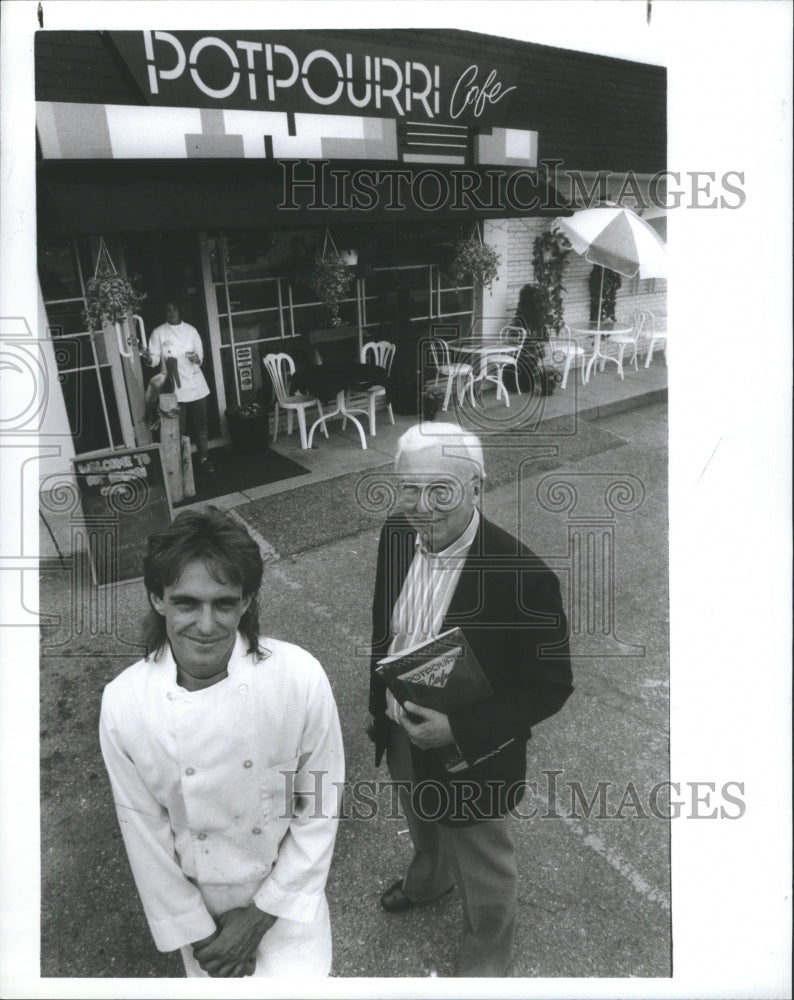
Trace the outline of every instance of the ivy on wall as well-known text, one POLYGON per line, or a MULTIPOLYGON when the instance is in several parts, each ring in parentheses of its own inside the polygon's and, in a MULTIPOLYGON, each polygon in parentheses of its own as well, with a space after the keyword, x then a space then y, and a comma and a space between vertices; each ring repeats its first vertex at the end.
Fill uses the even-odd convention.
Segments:
POLYGON ((616 297, 622 283, 621 274, 595 264, 589 276, 590 306, 590 318, 592 322, 599 319, 598 312, 599 298, 601 301, 601 322, 608 321, 616 321, 616 297))
POLYGON ((542 326, 545 332, 551 330, 558 333, 564 323, 563 312, 563 294, 566 289, 563 283, 563 277, 572 249, 568 239, 562 234, 547 229, 535 238, 533 245, 533 265, 535 281, 540 293, 540 299, 543 316, 542 326))

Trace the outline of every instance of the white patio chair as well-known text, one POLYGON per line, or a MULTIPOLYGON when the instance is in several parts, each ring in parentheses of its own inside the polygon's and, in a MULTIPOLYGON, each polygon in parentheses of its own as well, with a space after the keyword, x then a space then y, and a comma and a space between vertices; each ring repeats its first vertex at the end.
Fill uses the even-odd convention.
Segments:
POLYGON ((274 406, 273 425, 273 442, 277 441, 280 406, 287 412, 287 433, 291 436, 293 424, 292 420, 293 412, 297 414, 302 449, 308 450, 306 419, 306 410, 316 405, 323 420, 321 426, 324 434, 328 439, 328 433, 320 400, 312 396, 289 392, 289 380, 295 371, 294 362, 290 355, 284 353, 266 354, 262 361, 272 383, 276 397, 274 406))
POLYGON ((657 342, 664 342, 664 356, 666 366, 668 362, 667 332, 666 328, 662 328, 662 323, 651 310, 646 310, 647 322, 650 326, 650 339, 644 367, 647 369, 651 363, 654 347, 657 342))
POLYGON ((507 325, 501 328, 498 335, 504 347, 500 353, 489 354, 485 355, 484 364, 483 379, 496 384, 496 399, 503 395, 506 407, 510 406, 509 396, 504 381, 504 373, 506 369, 510 369, 513 375, 516 393, 521 394, 518 375, 519 359, 528 333, 524 327, 507 325))
MULTIPOLYGON (((641 310, 636 310, 632 315, 618 320, 619 325, 632 326, 632 332, 625 334, 613 334, 602 338, 602 349, 611 356, 613 352, 609 348, 617 348, 617 365, 620 378, 624 379, 623 368, 624 353, 631 347, 634 368, 638 371, 637 357, 638 353, 638 344, 645 322, 645 313, 641 310)), ((602 358, 601 363, 601 371, 604 371, 606 359, 602 358)))
MULTIPOLYGON (((360 360, 362 364, 372 363, 377 366, 383 368, 390 375, 396 349, 396 345, 388 340, 366 342, 361 349, 360 360)), ((376 428, 375 411, 378 398, 386 395, 386 387, 376 384, 360 393, 350 392, 346 394, 346 409, 352 409, 360 404, 364 404, 369 418, 369 431, 371 436, 376 436, 376 428)), ((387 409, 391 424, 395 423, 392 405, 388 402, 387 409)), ((342 425, 343 431, 347 422, 345 418, 342 425)))
POLYGON ((451 395, 453 383, 457 383, 457 391, 458 405, 462 404, 467 388, 470 392, 472 406, 476 405, 474 397, 474 370, 471 364, 464 362, 451 362, 449 347, 446 341, 440 338, 431 338, 428 343, 431 367, 435 368, 436 374, 434 385, 438 385, 441 376, 445 376, 447 380, 445 396, 442 410, 447 411, 451 395))
POLYGON ((585 350, 572 335, 569 327, 563 324, 557 336, 550 337, 548 341, 548 347, 550 358, 555 365, 564 364, 561 386, 562 390, 566 387, 568 375, 571 368, 580 361, 581 378, 582 384, 585 385, 585 350))

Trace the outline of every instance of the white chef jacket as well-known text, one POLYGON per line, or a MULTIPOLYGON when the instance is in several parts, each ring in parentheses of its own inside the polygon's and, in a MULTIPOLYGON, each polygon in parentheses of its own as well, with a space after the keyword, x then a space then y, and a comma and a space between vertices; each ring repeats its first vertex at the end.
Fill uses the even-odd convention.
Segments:
POLYGON ((203 362, 203 344, 197 330, 189 323, 181 322, 176 325, 165 323, 155 328, 151 335, 148 345, 152 366, 159 366, 162 358, 175 357, 177 361, 177 369, 181 386, 174 388, 178 402, 189 402, 206 397, 210 391, 200 366, 186 358, 187 353, 195 353, 203 362))
POLYGON ((100 741, 133 874, 156 946, 166 952, 213 934, 216 926, 200 890, 254 883, 253 902, 265 912, 294 921, 311 922, 328 918, 324 890, 336 835, 344 767, 342 739, 335 703, 327 678, 318 662, 300 646, 268 638, 260 642, 271 654, 257 663, 246 651, 247 643, 239 633, 224 680, 192 693, 177 685, 176 666, 169 645, 158 661, 143 659, 125 670, 104 689, 100 721, 100 741))

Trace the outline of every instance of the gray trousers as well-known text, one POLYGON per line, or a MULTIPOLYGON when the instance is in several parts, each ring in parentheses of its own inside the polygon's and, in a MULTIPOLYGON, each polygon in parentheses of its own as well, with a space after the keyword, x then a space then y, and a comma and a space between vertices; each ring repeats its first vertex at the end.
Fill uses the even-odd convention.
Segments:
POLYGON ((200 461, 208 457, 207 396, 200 399, 187 402, 180 402, 179 407, 180 434, 184 435, 187 431, 196 444, 200 461))
MULTIPOLYGON (((467 826, 449 827, 417 815, 412 806, 411 794, 406 788, 400 788, 400 803, 410 831, 415 852, 403 882, 403 892, 415 902, 426 902, 438 897, 453 885, 457 885, 463 906, 463 929, 458 948, 456 975, 462 977, 500 977, 506 975, 510 963, 516 919, 517 899, 517 865, 509 818, 486 820, 467 826)), ((391 723, 387 759, 390 775, 395 781, 414 782, 408 737, 398 725, 391 723)))

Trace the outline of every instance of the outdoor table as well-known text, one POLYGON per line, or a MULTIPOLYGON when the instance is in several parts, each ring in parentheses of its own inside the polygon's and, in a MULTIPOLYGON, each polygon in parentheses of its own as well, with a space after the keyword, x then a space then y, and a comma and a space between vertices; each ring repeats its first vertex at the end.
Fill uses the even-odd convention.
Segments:
POLYGON ((450 349, 463 356, 469 356, 478 360, 478 370, 475 376, 475 381, 482 381, 486 374, 489 356, 496 355, 506 355, 514 351, 517 345, 510 342, 494 338, 485 339, 479 338, 464 338, 464 339, 447 342, 450 349))
POLYGON ((600 359, 602 363, 602 372, 606 360, 612 360, 618 365, 617 358, 610 356, 601 350, 601 337, 620 334, 627 335, 633 333, 633 327, 629 325, 609 322, 598 324, 595 320, 588 323, 572 327, 572 332, 594 337, 594 343, 593 352, 587 364, 585 372, 585 383, 588 382, 593 365, 600 359))
POLYGON ((354 413, 366 413, 361 409, 349 409, 346 405, 346 392, 353 389, 365 389, 375 385, 382 385, 388 387, 389 376, 385 369, 371 364, 363 364, 356 362, 345 362, 310 366, 298 369, 291 378, 291 389, 307 392, 321 400, 326 400, 336 395, 336 409, 315 421, 308 433, 308 445, 311 449, 314 432, 318 425, 329 419, 339 416, 349 419, 358 429, 363 450, 367 448, 365 432, 354 413))

